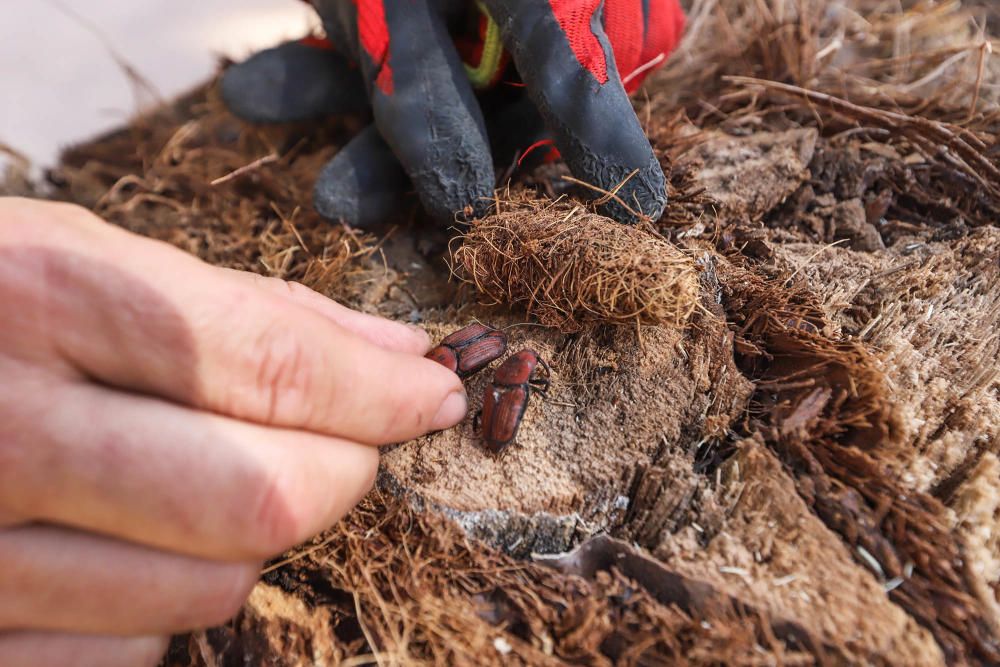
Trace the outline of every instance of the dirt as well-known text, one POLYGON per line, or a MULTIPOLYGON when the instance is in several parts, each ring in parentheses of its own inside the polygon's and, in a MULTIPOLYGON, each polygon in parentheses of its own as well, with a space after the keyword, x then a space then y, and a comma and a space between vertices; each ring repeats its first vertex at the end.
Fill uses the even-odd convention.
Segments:
MULTIPOLYGON (((486 453, 471 422, 386 450, 377 490, 344 522, 271 563, 240 616, 225 626, 176 638, 166 665, 309 664, 852 664, 919 665, 1000 664, 1000 328, 1000 158, 996 60, 987 55, 979 25, 997 26, 991 6, 975 3, 972 22, 961 3, 902 3, 894 10, 869 1, 718 2, 693 2, 689 36, 669 67, 651 81, 635 104, 669 180, 671 203, 663 218, 636 232, 671 249, 696 276, 696 302, 688 317, 648 323, 580 322, 578 327, 512 326, 511 350, 532 346, 553 366, 550 395, 532 397, 517 441, 499 456, 486 453)), ((437 339, 477 319, 498 326, 541 323, 523 305, 482 305, 497 299, 452 277, 447 262, 452 233, 432 228, 412 206, 383 228, 363 232, 323 221, 308 205, 313 174, 361 124, 358 118, 264 129, 241 124, 219 106, 212 84, 114 134, 70 150, 49 179, 56 195, 90 207, 113 222, 173 243, 213 263, 299 281, 362 310, 423 325, 437 339)), ((553 166, 517 176, 511 194, 547 222, 560 171, 553 166)), ((467 382, 474 411, 491 374, 487 370, 467 382)), ((23 178, 11 178, 8 191, 32 190, 23 178)), ((576 293, 574 307, 596 305, 576 293)))

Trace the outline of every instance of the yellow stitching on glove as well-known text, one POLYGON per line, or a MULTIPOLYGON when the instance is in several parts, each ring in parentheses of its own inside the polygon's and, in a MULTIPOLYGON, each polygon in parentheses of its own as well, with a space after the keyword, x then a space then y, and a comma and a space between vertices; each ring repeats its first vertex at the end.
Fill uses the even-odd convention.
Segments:
POLYGON ((465 62, 465 67, 468 77, 474 88, 481 89, 489 87, 494 81, 499 72, 504 51, 499 27, 488 12, 483 2, 477 0, 477 6, 487 20, 487 25, 479 64, 475 68, 465 62))

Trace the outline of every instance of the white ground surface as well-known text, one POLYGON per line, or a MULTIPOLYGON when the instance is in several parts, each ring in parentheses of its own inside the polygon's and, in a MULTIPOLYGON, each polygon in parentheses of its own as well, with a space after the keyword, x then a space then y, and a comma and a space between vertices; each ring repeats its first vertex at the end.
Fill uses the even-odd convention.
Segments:
POLYGON ((137 110, 137 105, 154 101, 149 95, 137 100, 129 80, 111 52, 127 61, 165 98, 181 92, 209 74, 222 54, 239 60, 257 48, 304 34, 314 22, 307 5, 295 0, 0 0, 0 145, 4 144, 28 156, 37 168, 53 164, 61 147, 118 125, 137 110))

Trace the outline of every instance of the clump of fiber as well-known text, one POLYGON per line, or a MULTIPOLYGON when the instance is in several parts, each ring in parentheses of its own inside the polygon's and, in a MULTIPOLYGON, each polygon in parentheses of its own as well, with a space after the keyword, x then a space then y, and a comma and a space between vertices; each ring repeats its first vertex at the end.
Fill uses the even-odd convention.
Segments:
POLYGON ((473 285, 492 304, 522 305, 542 323, 571 333, 592 324, 605 323, 683 326, 693 312, 698 298, 697 270, 692 260, 667 241, 641 228, 624 225, 588 211, 584 206, 566 201, 550 203, 532 200, 500 203, 496 213, 474 224, 451 254, 453 270, 461 279, 473 285))

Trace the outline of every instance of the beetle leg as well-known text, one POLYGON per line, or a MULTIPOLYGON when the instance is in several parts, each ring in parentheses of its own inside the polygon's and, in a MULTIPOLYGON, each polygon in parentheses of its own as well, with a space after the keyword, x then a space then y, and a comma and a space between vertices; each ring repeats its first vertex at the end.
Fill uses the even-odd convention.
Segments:
POLYGON ((538 362, 544 369, 546 373, 545 377, 529 379, 529 384, 537 391, 543 395, 546 394, 550 386, 552 373, 549 365, 539 355, 538 362))
POLYGON ((473 432, 474 434, 479 432, 481 423, 482 409, 479 409, 475 414, 473 418, 473 432))
POLYGON ((550 386, 550 380, 547 378, 537 378, 529 380, 529 384, 533 389, 535 391, 545 396, 547 393, 550 386))

